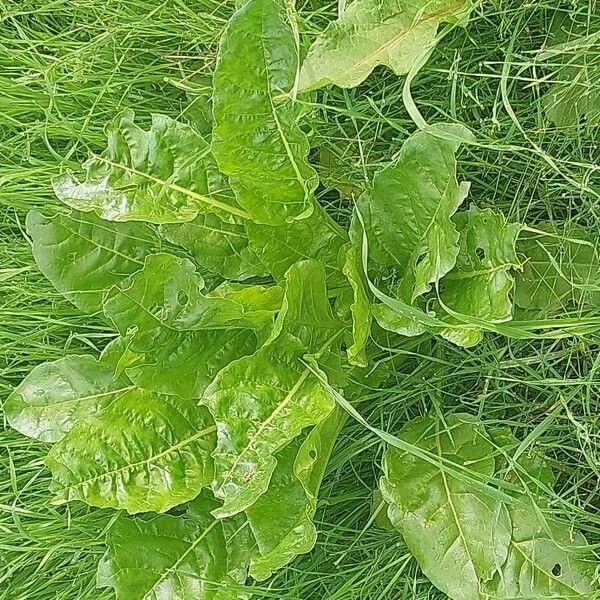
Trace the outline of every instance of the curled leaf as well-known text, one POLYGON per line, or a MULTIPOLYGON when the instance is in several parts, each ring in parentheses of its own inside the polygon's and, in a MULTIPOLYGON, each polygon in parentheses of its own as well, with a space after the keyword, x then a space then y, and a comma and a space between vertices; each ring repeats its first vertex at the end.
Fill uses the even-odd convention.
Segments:
POLYGON ((153 114, 151 128, 146 132, 134 123, 134 111, 127 109, 106 126, 108 146, 105 152, 88 160, 84 165, 86 173, 84 182, 67 172, 53 180, 53 188, 58 198, 70 207, 83 212, 93 211, 103 219, 111 221, 143 221, 153 223, 173 223, 191 221, 201 212, 216 211, 224 215, 244 216, 231 197, 211 197, 207 194, 228 194, 227 186, 218 171, 210 154, 210 145, 193 129, 164 115, 153 114))

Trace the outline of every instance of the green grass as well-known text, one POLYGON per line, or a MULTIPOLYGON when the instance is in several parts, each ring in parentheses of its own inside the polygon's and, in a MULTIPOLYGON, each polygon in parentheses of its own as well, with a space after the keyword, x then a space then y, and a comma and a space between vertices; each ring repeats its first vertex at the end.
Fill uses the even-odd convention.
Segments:
MULTIPOLYGON (((103 148, 103 125, 124 107, 133 107, 144 122, 153 111, 185 119, 193 115, 197 104, 185 90, 203 90, 202 76, 212 72, 218 35, 234 5, 207 0, 154 1, 150 0, 0 0, 0 401, 32 366, 71 351, 102 348, 110 334, 61 298, 35 269, 22 225, 26 211, 33 207, 55 208, 49 179, 65 167, 75 168, 89 153, 103 148), (4 269, 27 269, 3 281, 4 269)), ((427 122, 451 118, 471 125, 479 141, 461 154, 460 176, 472 182, 471 202, 503 210, 510 218, 533 224, 546 219, 582 224, 595 237, 599 232, 598 133, 595 128, 564 130, 549 125, 540 100, 550 82, 560 80, 559 62, 549 69, 540 67, 535 54, 546 42, 555 14, 570 14, 593 29, 596 1, 492 0, 477 11, 468 29, 450 31, 412 87, 412 99, 427 122)), ((546 451, 559 477, 550 503, 555 512, 583 531, 594 548, 600 543, 599 490, 600 462, 599 335, 591 334, 575 339, 518 341, 490 335, 475 350, 459 350, 445 342, 408 344, 389 384, 383 390, 367 390, 357 409, 375 426, 393 433, 410 417, 431 409, 462 409, 481 416, 489 425, 509 424, 518 436, 546 451)), ((381 439, 350 421, 332 459, 316 517, 321 535, 316 549, 256 589, 256 598, 319 600, 433 599, 441 597, 422 576, 397 534, 370 525, 370 502, 382 449, 381 439)), ((113 514, 77 506, 51 506, 47 489, 49 476, 41 464, 46 449, 6 428, 0 432, 0 600, 102 600, 111 594, 94 589, 95 564, 103 551, 102 535, 113 514)), ((333 215, 343 222, 353 206, 346 191, 369 180, 375 170, 392 159, 414 124, 402 101, 403 80, 379 68, 366 83, 354 90, 327 89, 314 97, 310 133, 313 147, 327 150, 339 167, 322 167, 325 184, 319 193, 333 215)), ((336 3, 313 0, 302 8, 303 30, 316 33, 336 12, 336 3)), ((582 60, 595 50, 585 45, 571 60, 582 60)))

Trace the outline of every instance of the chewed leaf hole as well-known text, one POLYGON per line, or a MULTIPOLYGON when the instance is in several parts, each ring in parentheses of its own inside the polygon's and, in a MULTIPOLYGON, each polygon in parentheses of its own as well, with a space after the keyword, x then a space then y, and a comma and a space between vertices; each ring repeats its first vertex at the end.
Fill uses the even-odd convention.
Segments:
POLYGON ((477 247, 475 253, 476 251, 476 255, 480 261, 485 259, 485 252, 483 248, 479 247, 477 247))
POLYGON ((311 449, 308 454, 312 461, 316 460, 317 456, 317 452, 313 449, 311 449))
POLYGON ((187 294, 183 291, 179 291, 177 298, 177 300, 180 306, 185 306, 189 303, 189 298, 187 294))
POLYGON ((559 577, 562 573, 562 566, 558 563, 557 563, 553 566, 552 570, 552 574, 556 577, 559 577))

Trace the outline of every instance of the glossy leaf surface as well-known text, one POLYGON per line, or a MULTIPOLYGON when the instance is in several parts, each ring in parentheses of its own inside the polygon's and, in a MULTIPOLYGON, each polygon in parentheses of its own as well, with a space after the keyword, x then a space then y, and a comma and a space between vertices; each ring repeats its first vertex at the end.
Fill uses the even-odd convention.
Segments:
POLYGON ((300 90, 314 89, 330 83, 346 88, 354 87, 364 81, 377 65, 386 65, 398 75, 406 74, 435 46, 438 26, 443 22, 465 22, 472 7, 472 0, 435 0, 425 3, 415 0, 355 0, 345 8, 340 18, 330 24, 313 44, 302 66, 299 83, 300 90))
POLYGON ((224 598, 236 599, 233 582, 229 576, 229 558, 223 524, 211 517, 210 512, 217 504, 212 500, 202 496, 193 501, 187 512, 179 516, 163 515, 147 520, 137 519, 121 516, 110 529, 107 538, 108 550, 100 562, 97 579, 98 587, 109 587, 114 589, 117 600, 213 600, 224 598), (228 588, 231 595, 225 595, 228 588))
POLYGON ((268 226, 250 222, 245 223, 250 243, 250 247, 276 280, 281 280, 290 266, 300 260, 313 259, 320 260, 326 267, 328 280, 334 285, 345 284, 341 270, 343 264, 344 246, 347 241, 347 235, 319 205, 315 205, 315 211, 308 217, 300 220, 273 226, 268 226))
POLYGON ((463 322, 463 326, 441 331, 443 336, 461 346, 474 346, 483 338, 483 332, 475 325, 464 324, 463 317, 473 316, 491 323, 503 322, 512 319, 512 308, 511 293, 513 289, 514 281, 511 271, 520 268, 520 262, 517 257, 515 247, 521 228, 520 223, 508 224, 504 216, 488 209, 480 210, 472 206, 469 211, 458 215, 454 219, 460 233, 459 251, 455 268, 445 276, 439 293, 442 313, 447 310, 448 315, 442 318, 456 324, 463 322))
POLYGON ((299 436, 276 455, 277 463, 268 490, 246 512, 251 529, 258 544, 260 554, 251 560, 250 574, 260 582, 270 576, 272 572, 286 565, 297 556, 313 549, 317 535, 313 519, 316 509, 318 491, 334 444, 345 421, 345 413, 337 406, 332 413, 305 436, 299 436))
POLYGON ((308 164, 309 143, 306 136, 298 126, 301 108, 291 95, 298 70, 299 43, 294 14, 290 4, 282 0, 250 0, 243 3, 230 20, 221 39, 214 77, 214 111, 213 152, 221 171, 229 176, 231 185, 239 202, 256 222, 273 225, 280 224, 308 216, 314 209, 313 193, 317 183, 316 171, 308 164))
POLYGON ((363 194, 356 204, 363 220, 354 219, 353 226, 360 229, 353 239, 362 239, 362 224, 366 230, 368 246, 369 272, 372 276, 388 274, 392 269, 395 274, 399 296, 409 303, 426 292, 454 267, 459 249, 459 234, 451 218, 465 199, 469 188, 468 184, 457 182, 455 154, 462 141, 472 139, 470 132, 462 126, 442 124, 414 134, 403 144, 398 159, 375 175, 372 188, 363 194))
POLYGON ((165 254, 149 256, 143 269, 120 287, 110 290, 103 310, 124 337, 134 327, 129 349, 141 356, 126 368, 126 373, 140 387, 161 393, 173 394, 188 398, 198 398, 219 370, 230 362, 255 350, 256 335, 249 327, 259 328, 270 322, 281 301, 281 290, 259 286, 247 286, 243 291, 231 285, 221 287, 208 294, 203 293, 204 281, 190 261, 165 254))
POLYGON ((304 428, 318 423, 327 417, 334 405, 334 400, 310 369, 301 360, 305 348, 298 339, 285 333, 251 356, 242 358, 222 369, 206 392, 204 398, 217 423, 217 447, 215 451, 215 476, 214 493, 225 502, 214 514, 220 518, 235 514, 251 506, 266 491, 277 464, 274 454, 292 441, 304 428))
POLYGON ((232 280, 244 280, 252 277, 267 275, 267 269, 260 261, 256 254, 250 247, 250 241, 246 232, 243 220, 236 218, 225 220, 212 213, 198 215, 192 222, 177 224, 168 224, 160 226, 160 232, 169 242, 183 247, 190 252, 196 263, 205 269, 224 278, 232 280))
POLYGON ((105 312, 123 335, 129 327, 136 327, 133 348, 152 348, 163 337, 177 331, 192 331, 208 329, 260 329, 273 320, 275 313, 281 308, 282 290, 277 287, 225 284, 209 292, 204 292, 205 282, 191 261, 168 254, 157 254, 147 257, 143 268, 120 287, 111 288, 104 303, 105 312))
POLYGON ((4 412, 10 425, 24 435, 46 442, 57 442, 82 420, 100 413, 119 397, 133 388, 130 382, 116 379, 113 369, 86 355, 74 355, 36 366, 8 397, 4 406, 4 412))
POLYGON ((59 215, 49 218, 32 210, 27 216, 26 225, 28 234, 33 242, 33 254, 39 268, 56 289, 83 311, 90 313, 99 312, 102 308, 102 299, 108 289, 143 267, 145 256, 157 250, 160 242, 148 226, 141 223, 112 223, 104 221, 94 215, 75 212, 70 215, 59 215))
POLYGON ((59 501, 82 500, 94 506, 120 508, 132 513, 147 511, 163 512, 195 497, 203 486, 209 485, 213 477, 213 462, 210 455, 215 445, 215 424, 206 408, 196 406, 195 402, 134 389, 124 394, 102 413, 81 423, 70 431, 48 454, 46 462, 53 475, 51 489, 59 501))
POLYGON ((84 165, 86 173, 84 181, 80 181, 68 172, 54 179, 53 186, 57 197, 70 207, 83 212, 93 211, 102 218, 111 221, 142 221, 154 223, 173 223, 191 221, 201 212, 217 210, 225 215, 243 214, 230 197, 212 198, 208 194, 222 195, 228 193, 227 184, 218 172, 211 156, 209 144, 193 129, 164 115, 153 114, 151 127, 147 132, 134 123, 134 113, 128 108, 107 125, 108 148, 102 155, 91 158, 84 165))

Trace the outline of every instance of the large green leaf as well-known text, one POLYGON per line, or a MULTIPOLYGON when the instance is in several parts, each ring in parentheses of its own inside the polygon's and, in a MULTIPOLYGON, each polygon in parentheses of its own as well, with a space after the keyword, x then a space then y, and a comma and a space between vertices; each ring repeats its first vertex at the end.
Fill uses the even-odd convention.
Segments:
MULTIPOLYGON (((388 512, 391 521, 399 531, 425 574, 433 584, 454 600, 474 600, 482 598, 480 594, 482 583, 491 580, 496 571, 507 559, 511 537, 511 524, 507 508, 502 502, 474 485, 447 471, 447 465, 433 463, 390 446, 384 457, 384 476, 381 481, 381 488, 384 498, 390 505, 388 512)), ((447 418, 444 426, 437 417, 419 418, 406 425, 399 435, 402 440, 430 453, 440 461, 447 460, 457 468, 463 467, 483 478, 491 478, 495 471, 494 448, 480 423, 467 415, 455 415, 447 418)))
POLYGON ((321 422, 333 409, 334 399, 311 369, 300 360, 306 348, 294 335, 282 334, 272 343, 260 349, 252 356, 241 358, 222 369, 205 393, 204 401, 208 404, 217 424, 217 447, 215 451, 215 493, 225 504, 214 513, 219 517, 233 515, 251 506, 267 489, 278 460, 273 455, 292 441, 304 428, 321 422))
POLYGON ((143 267, 145 256, 159 249, 160 242, 150 227, 141 223, 114 223, 106 222, 94 215, 75 212, 70 215, 58 215, 48 218, 32 210, 27 216, 26 223, 27 232, 33 242, 33 255, 40 269, 58 291, 84 311, 90 313, 99 312, 102 308, 102 298, 108 289, 143 267))
POLYGON ((305 437, 299 436, 276 455, 277 463, 268 490, 246 512, 251 529, 258 544, 259 554, 253 557, 249 573, 257 580, 264 580, 274 571, 286 565, 297 556, 312 550, 316 541, 316 529, 312 520, 316 510, 317 496, 332 449, 346 418, 342 409, 336 407, 331 415, 311 430, 305 437))
POLYGON ((209 292, 204 291, 205 282, 191 261, 168 254, 157 254, 147 257, 143 268, 120 286, 110 289, 104 304, 105 313, 113 322, 121 334, 125 334, 128 328, 136 327, 132 349, 149 349, 166 335, 181 331, 191 331, 207 329, 239 329, 250 328, 259 329, 272 322, 275 313, 281 308, 282 290, 274 286, 245 286, 226 283, 209 292))
POLYGON ((121 516, 112 526, 107 535, 107 551, 98 566, 97 586, 114 588, 117 600, 234 600, 239 597, 235 590, 236 582, 229 576, 233 568, 223 522, 215 520, 209 513, 217 504, 211 499, 201 496, 192 502, 186 513, 179 516, 163 515, 147 520, 137 519, 121 516))
POLYGON ((250 242, 244 225, 244 221, 238 218, 223 220, 217 215, 212 213, 200 214, 192 221, 188 223, 161 225, 159 231, 169 242, 183 247, 190 252, 197 264, 211 272, 229 280, 244 280, 252 277, 267 275, 267 270, 250 246, 250 242))
POLYGON ((436 43, 438 24, 445 22, 465 24, 473 4, 471 0, 432 0, 425 2, 418 0, 355 0, 347 6, 339 19, 331 23, 313 44, 302 66, 299 83, 300 90, 314 89, 330 83, 346 88, 354 87, 364 81, 377 65, 386 65, 398 75, 406 74, 426 55, 432 50, 436 43))
POLYGON ((4 406, 4 412, 10 425, 22 434, 47 442, 57 442, 82 420, 101 412, 122 395, 132 389, 131 383, 124 380, 115 378, 113 369, 86 355, 72 355, 61 359, 36 366, 8 397, 4 406))
POLYGON ((547 518, 544 525, 540 521, 539 512, 532 503, 524 507, 510 504, 508 508, 512 523, 512 535, 507 559, 494 579, 485 586, 485 597, 500 598, 526 598, 550 600, 561 600, 573 598, 583 599, 596 598, 600 591, 594 581, 594 573, 597 564, 584 537, 573 530, 569 524, 547 518))
POLYGON ((328 279, 332 285, 343 285, 345 281, 341 271, 343 263, 344 246, 347 241, 347 234, 340 226, 336 224, 320 205, 316 204, 314 212, 307 218, 289 223, 271 226, 247 222, 246 228, 251 248, 275 279, 281 280, 289 267, 300 260, 313 259, 320 260, 326 267, 328 279))
POLYGON ((74 209, 87 212, 94 211, 104 219, 112 221, 142 221, 154 223, 173 223, 193 220, 199 212, 216 211, 223 215, 240 215, 244 214, 230 197, 227 185, 218 171, 210 154, 210 146, 195 130, 164 115, 153 115, 151 128, 147 132, 135 124, 133 110, 127 109, 106 126, 108 146, 105 152, 88 160, 85 164, 85 180, 81 182, 68 172, 54 179, 53 186, 58 198, 74 209), (209 192, 216 197, 208 197, 209 192))
POLYGON ((160 393, 177 395, 186 398, 199 398, 218 372, 225 366, 239 358, 254 353, 257 345, 257 336, 253 330, 235 329, 223 330, 215 329, 189 332, 179 332, 161 337, 154 346, 139 354, 138 358, 125 367, 125 373, 139 387, 160 393))
POLYGON ((498 428, 490 432, 494 443, 500 448, 502 455, 497 458, 499 469, 498 474, 507 480, 518 484, 517 490, 512 493, 519 502, 507 505, 512 524, 512 537, 506 562, 485 588, 485 593, 494 598, 525 598, 556 599, 596 597, 599 591, 594 575, 597 561, 582 534, 574 531, 570 524, 557 520, 547 511, 548 502, 540 493, 541 486, 552 487, 555 481, 554 473, 543 455, 534 447, 524 448, 508 428, 498 428))
POLYGON ((298 51, 299 43, 294 14, 290 3, 283 0, 247 0, 231 18, 221 39, 214 77, 214 111, 213 152, 221 171, 230 177, 230 183, 239 202, 256 222, 273 225, 308 216, 314 209, 313 193, 317 183, 316 171, 308 165, 309 141, 297 124, 302 109, 291 95, 298 70, 298 51))
POLYGON ((101 413, 80 423, 52 448, 45 460, 53 475, 51 489, 59 501, 83 500, 92 506, 122 508, 131 513, 150 511, 162 512, 194 498, 202 487, 210 484, 213 478, 213 462, 210 455, 215 446, 215 425, 207 409, 196 405, 194 401, 134 389, 122 395, 101 413))
POLYGON ((448 311, 448 315, 442 318, 454 324, 463 325, 441 331, 441 335, 461 346, 474 346, 481 340, 484 334, 479 326, 470 324, 460 317, 472 316, 491 323, 503 322, 512 319, 512 302, 510 296, 514 283, 511 270, 521 267, 514 248, 522 226, 517 223, 507 224, 505 217, 488 209, 480 210, 472 206, 468 212, 457 214, 454 219, 460 234, 459 251, 455 268, 443 278, 439 291, 442 316, 444 311, 448 311))
POLYGON ((518 241, 517 250, 524 256, 522 273, 516 275, 515 303, 525 310, 543 317, 573 309, 582 309, 588 306, 595 307, 600 305, 600 261, 597 248, 583 229, 571 226, 561 230, 549 224, 543 224, 539 227, 540 233, 524 233, 518 241), (549 235, 543 235, 545 230, 549 235))
POLYGON ((394 277, 400 296, 410 303, 428 290, 454 267, 459 249, 459 234, 451 218, 465 199, 469 188, 468 183, 457 183, 455 154, 462 141, 473 139, 471 133, 462 125, 439 124, 414 134, 404 143, 397 159, 389 166, 376 173, 372 187, 359 198, 357 205, 362 221, 355 216, 351 227, 359 232, 352 237, 362 241, 362 229, 364 224, 368 243, 369 275, 394 277))
POLYGON ((112 288, 105 302, 104 311, 124 337, 134 327, 128 350, 139 354, 139 359, 125 367, 126 374, 140 387, 162 393, 178 395, 187 398, 198 398, 220 369, 233 360, 253 352, 256 347, 256 335, 250 327, 257 329, 271 322, 281 303, 281 290, 273 287, 224 285, 206 294, 203 293, 204 282, 189 260, 164 254, 147 257, 144 268, 121 286, 112 288))

